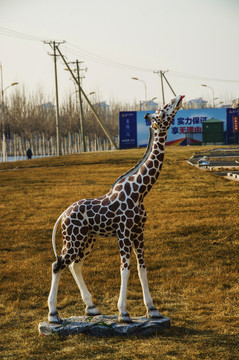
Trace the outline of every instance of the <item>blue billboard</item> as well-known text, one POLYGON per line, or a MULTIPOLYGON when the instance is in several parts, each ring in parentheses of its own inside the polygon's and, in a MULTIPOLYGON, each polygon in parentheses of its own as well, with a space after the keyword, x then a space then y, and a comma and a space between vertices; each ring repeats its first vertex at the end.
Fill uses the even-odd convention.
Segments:
POLYGON ((120 112, 119 117, 119 129, 120 145, 120 149, 123 149, 137 147, 137 122, 136 120, 137 116, 137 112, 133 111, 133 112, 126 111, 128 112, 120 112))
POLYGON ((167 141, 168 144, 173 144, 177 145, 182 144, 202 144, 202 123, 213 118, 217 120, 223 121, 224 131, 226 131, 227 124, 226 123, 227 117, 226 108, 212 108, 214 109, 208 108, 204 109, 199 109, 179 110, 176 115, 170 128, 168 132, 167 141))
MULTIPOLYGON (((200 145, 202 142, 202 123, 213 118, 217 120, 223 121, 225 135, 228 130, 231 131, 230 121, 228 121, 230 117, 229 114, 230 113, 229 109, 223 108, 207 108, 203 109, 196 109, 180 110, 178 111, 168 132, 166 145, 200 145)), ((136 112, 121 112, 119 117, 120 125, 120 148, 143 147, 147 146, 148 142, 150 121, 144 119, 145 111, 138 111, 136 112)), ((155 111, 147 111, 148 113, 152 113, 155 111)), ((227 143, 227 137, 225 137, 225 143, 227 143)))

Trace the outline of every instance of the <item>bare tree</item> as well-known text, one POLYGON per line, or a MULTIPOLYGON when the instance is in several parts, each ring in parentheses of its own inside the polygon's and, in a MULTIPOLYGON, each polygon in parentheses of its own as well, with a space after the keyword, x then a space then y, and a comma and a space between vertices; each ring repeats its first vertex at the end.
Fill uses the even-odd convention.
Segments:
MULTIPOLYGON (((56 127, 55 122, 55 106, 44 94, 43 89, 38 89, 33 93, 28 93, 23 86, 15 90, 8 98, 6 103, 7 111, 7 117, 10 128, 11 134, 15 133, 30 139, 33 133, 43 134, 47 137, 55 136, 56 127)), ((110 105, 101 100, 100 96, 95 96, 91 100, 96 111, 100 118, 105 124, 112 136, 118 136, 118 121, 119 111, 124 110, 133 110, 135 107, 128 104, 123 104, 112 99, 110 105)), ((61 136, 65 137, 70 133, 78 133, 80 130, 80 113, 79 104, 70 95, 63 100, 60 106, 60 116, 59 123, 61 136)), ((87 103, 83 100, 83 107, 84 127, 86 135, 93 135, 105 137, 103 130, 96 120, 87 103)))

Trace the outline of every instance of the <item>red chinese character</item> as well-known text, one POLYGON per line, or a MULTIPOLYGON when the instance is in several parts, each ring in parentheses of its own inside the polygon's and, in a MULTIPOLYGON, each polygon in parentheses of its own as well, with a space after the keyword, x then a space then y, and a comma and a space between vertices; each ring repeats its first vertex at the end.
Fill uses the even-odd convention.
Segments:
POLYGON ((180 127, 179 130, 179 134, 185 134, 186 132, 186 127, 180 127))
POLYGON ((195 126, 195 133, 201 133, 201 127, 197 126, 196 128, 195 126))
POLYGON ((233 131, 234 133, 239 131, 238 116, 234 116, 233 119, 233 131))

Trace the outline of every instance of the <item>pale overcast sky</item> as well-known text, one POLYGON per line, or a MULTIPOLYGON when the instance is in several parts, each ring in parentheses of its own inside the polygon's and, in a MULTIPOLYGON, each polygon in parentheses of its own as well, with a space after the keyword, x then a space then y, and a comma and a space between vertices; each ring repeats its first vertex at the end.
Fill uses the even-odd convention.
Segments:
MULTIPOLYGON (((131 103, 145 98, 144 82, 132 80, 131 77, 138 77, 146 83, 147 100, 157 97, 162 101, 160 77, 152 71, 169 70, 166 75, 176 94, 185 94, 187 100, 198 97, 211 100, 213 92, 220 102, 239 97, 239 0, 72 0, 0 0, 0 60, 2 64, 4 88, 16 81, 24 85, 27 91, 34 91, 41 87, 50 100, 54 102, 54 77, 53 60, 47 53, 52 51, 49 46, 42 43, 40 39, 67 40, 66 44, 59 46, 69 61, 85 61, 84 66, 89 68, 82 85, 86 93, 97 91, 101 99, 109 102, 113 99, 131 103), (207 84, 210 88, 201 87, 202 83, 207 84), (34 40, 27 40, 28 36, 34 40)), ((60 60, 58 65, 59 81, 59 88, 61 96, 74 92, 74 85, 60 60)), ((173 96, 165 83, 166 101, 173 96)), ((11 88, 6 94, 15 90, 11 88)))

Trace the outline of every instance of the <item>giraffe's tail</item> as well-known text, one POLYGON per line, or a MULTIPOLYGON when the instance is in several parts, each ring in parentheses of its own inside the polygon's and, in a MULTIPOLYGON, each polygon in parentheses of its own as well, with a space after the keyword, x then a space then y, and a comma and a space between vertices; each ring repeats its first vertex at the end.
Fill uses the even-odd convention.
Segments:
POLYGON ((56 244, 55 240, 56 232, 58 224, 62 217, 64 213, 64 211, 58 218, 54 226, 52 234, 52 244, 54 253, 57 259, 58 259, 56 248, 56 244))

